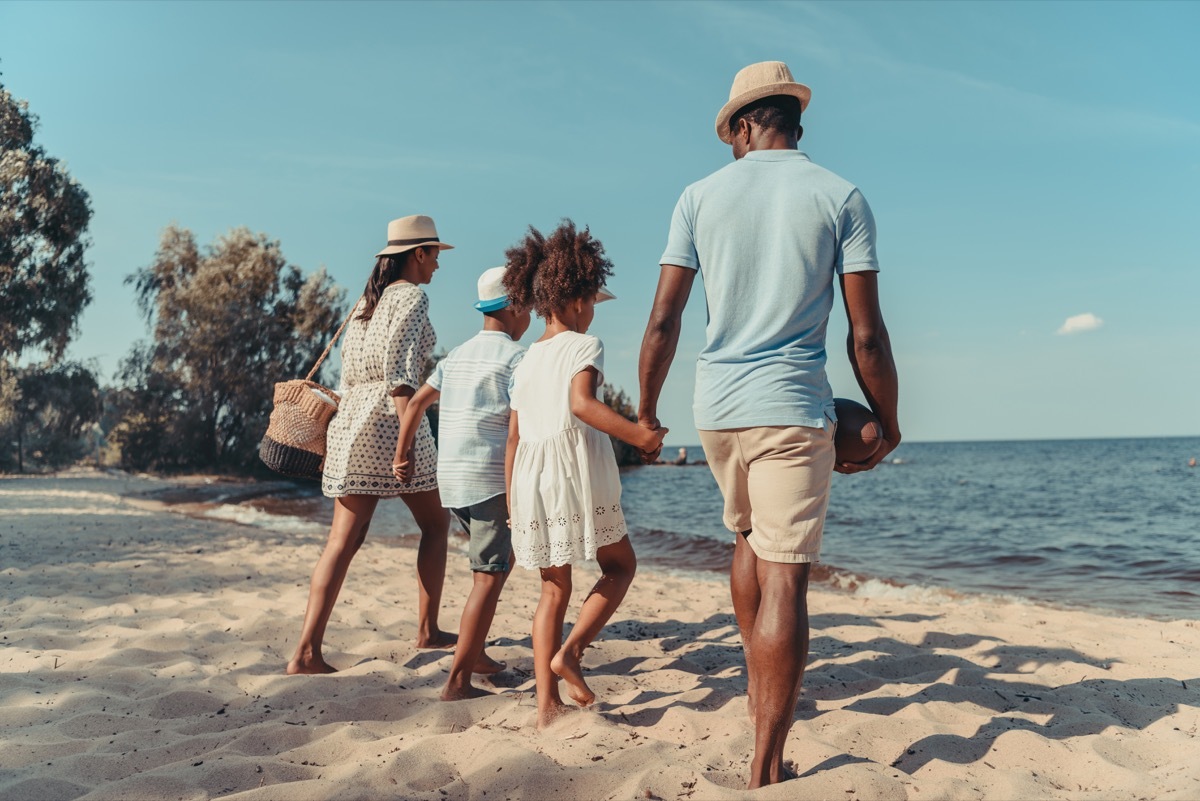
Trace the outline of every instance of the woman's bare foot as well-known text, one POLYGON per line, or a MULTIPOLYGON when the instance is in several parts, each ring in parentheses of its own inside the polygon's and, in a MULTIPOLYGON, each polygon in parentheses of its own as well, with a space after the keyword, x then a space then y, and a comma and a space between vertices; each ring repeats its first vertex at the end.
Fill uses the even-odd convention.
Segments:
POLYGON ((448 681, 442 690, 439 696, 440 700, 445 701, 450 701, 470 699, 484 697, 493 694, 481 688, 476 687, 468 682, 460 684, 448 681))
POLYGON ((306 657, 296 656, 287 664, 286 675, 306 675, 329 674, 337 672, 335 668, 326 663, 320 655, 313 656, 311 655, 306 657))
POLYGON ((567 686, 567 695, 580 706, 585 707, 591 705, 595 699, 595 695, 585 682, 578 657, 567 653, 565 649, 560 649, 551 660, 551 670, 563 680, 567 686))
POLYGON ((558 719, 572 711, 571 708, 560 702, 555 702, 547 705, 545 708, 539 708, 537 728, 541 731, 553 725, 558 719))
POLYGON ((417 649, 444 649, 453 647, 457 643, 458 635, 454 633, 445 632, 440 630, 435 630, 428 634, 419 634, 416 645, 417 649))
POLYGON ((500 672, 506 669, 506 663, 498 661, 491 657, 486 652, 482 652, 473 667, 472 672, 476 674, 487 675, 492 675, 500 672))

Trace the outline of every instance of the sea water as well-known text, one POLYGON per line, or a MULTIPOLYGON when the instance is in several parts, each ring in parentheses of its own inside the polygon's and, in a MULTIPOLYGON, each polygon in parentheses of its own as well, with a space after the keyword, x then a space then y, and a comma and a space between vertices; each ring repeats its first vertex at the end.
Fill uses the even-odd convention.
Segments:
MULTIPOLYGON (((903 443, 885 463, 868 473, 834 476, 820 565, 813 578, 841 586, 867 586, 1005 595, 1068 607, 1088 607, 1125 614, 1169 618, 1200 618, 1200 467, 1188 467, 1189 458, 1200 459, 1200 438, 944 443, 903 443)), ((642 565, 717 577, 728 570, 733 535, 722 527, 722 500, 708 468, 702 464, 623 469, 623 509, 642 565)), ((316 485, 269 484, 222 488, 220 497, 199 498, 190 493, 175 494, 174 501, 202 502, 209 515, 282 531, 325 531, 332 516, 332 502, 321 497, 316 485)), ((416 529, 401 500, 381 501, 370 536, 413 538, 416 529)), ((702 450, 691 446, 688 458, 703 459, 702 450)))

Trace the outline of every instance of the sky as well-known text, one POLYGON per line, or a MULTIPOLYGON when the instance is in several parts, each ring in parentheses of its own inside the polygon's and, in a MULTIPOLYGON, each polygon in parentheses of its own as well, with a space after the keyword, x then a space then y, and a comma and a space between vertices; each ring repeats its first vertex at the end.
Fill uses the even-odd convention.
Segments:
MULTIPOLYGON (((881 299, 901 379, 900 427, 909 442, 1196 435, 1200 379, 1200 51, 1200 4, 1181 2, 952 3, 618 2, 69 3, 0 1, 0 81, 41 119, 37 139, 92 195, 90 264, 94 294, 69 355, 92 362, 109 381, 134 342, 149 336, 124 277, 151 262, 163 227, 178 222, 205 243, 240 225, 278 240, 287 259, 308 272, 324 266, 352 298, 360 293, 391 218, 431 214, 443 239, 454 244, 427 291, 440 346, 450 348, 476 331, 475 280, 533 225, 547 231, 565 216, 592 228, 614 263, 617 301, 600 306, 591 331, 605 341, 607 379, 636 396, 638 350, 652 301, 671 212, 682 189, 732 160, 712 126, 737 70, 752 62, 782 59, 813 92, 800 149, 862 190, 878 221, 881 299)), ((697 443, 690 409, 695 358, 704 343, 705 311, 697 282, 660 407, 670 446, 697 443)), ((846 321, 839 299, 830 318, 828 371, 835 395, 860 398, 845 352, 846 321)))

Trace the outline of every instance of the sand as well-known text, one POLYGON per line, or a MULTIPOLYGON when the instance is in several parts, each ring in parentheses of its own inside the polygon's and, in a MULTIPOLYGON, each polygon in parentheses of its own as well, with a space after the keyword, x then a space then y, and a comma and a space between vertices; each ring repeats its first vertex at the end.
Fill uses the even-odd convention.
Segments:
MULTIPOLYGON (((601 701, 543 733, 535 731, 530 623, 538 586, 534 575, 517 571, 501 603, 490 652, 511 666, 491 683, 495 696, 451 703, 436 701, 451 655, 415 649, 415 551, 392 538, 370 540, 354 564, 327 636, 327 658, 342 671, 334 676, 286 677, 282 672, 297 635, 310 573, 324 537, 315 526, 275 532, 224 520, 194 518, 125 496, 166 485, 159 479, 82 471, 48 478, 0 479, 0 799, 328 799, 926 799, 941 798, 1200 799, 1200 622, 1124 618, 990 598, 870 584, 853 592, 815 587, 810 596, 813 630, 810 665, 787 752, 801 778, 752 793, 743 790, 753 737, 745 713, 743 658, 724 582, 642 570, 618 616, 584 658, 588 676, 601 701)), ((453 629, 470 584, 465 555, 454 545, 448 570, 443 622, 453 629)), ((580 569, 577 588, 595 573, 580 569)))

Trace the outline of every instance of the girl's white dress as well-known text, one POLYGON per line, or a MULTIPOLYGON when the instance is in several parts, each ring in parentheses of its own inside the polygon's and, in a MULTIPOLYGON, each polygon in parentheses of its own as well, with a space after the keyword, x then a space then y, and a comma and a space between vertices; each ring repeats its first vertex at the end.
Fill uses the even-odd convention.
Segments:
POLYGON ((569 398, 571 378, 591 365, 603 375, 603 345, 597 337, 567 331, 542 342, 533 343, 514 373, 510 396, 512 409, 517 413, 520 438, 514 462, 509 498, 513 548, 517 564, 529 569, 565 565, 594 558, 598 549, 626 537, 626 525, 620 503, 621 485, 610 436, 580 421, 571 412, 569 398))

